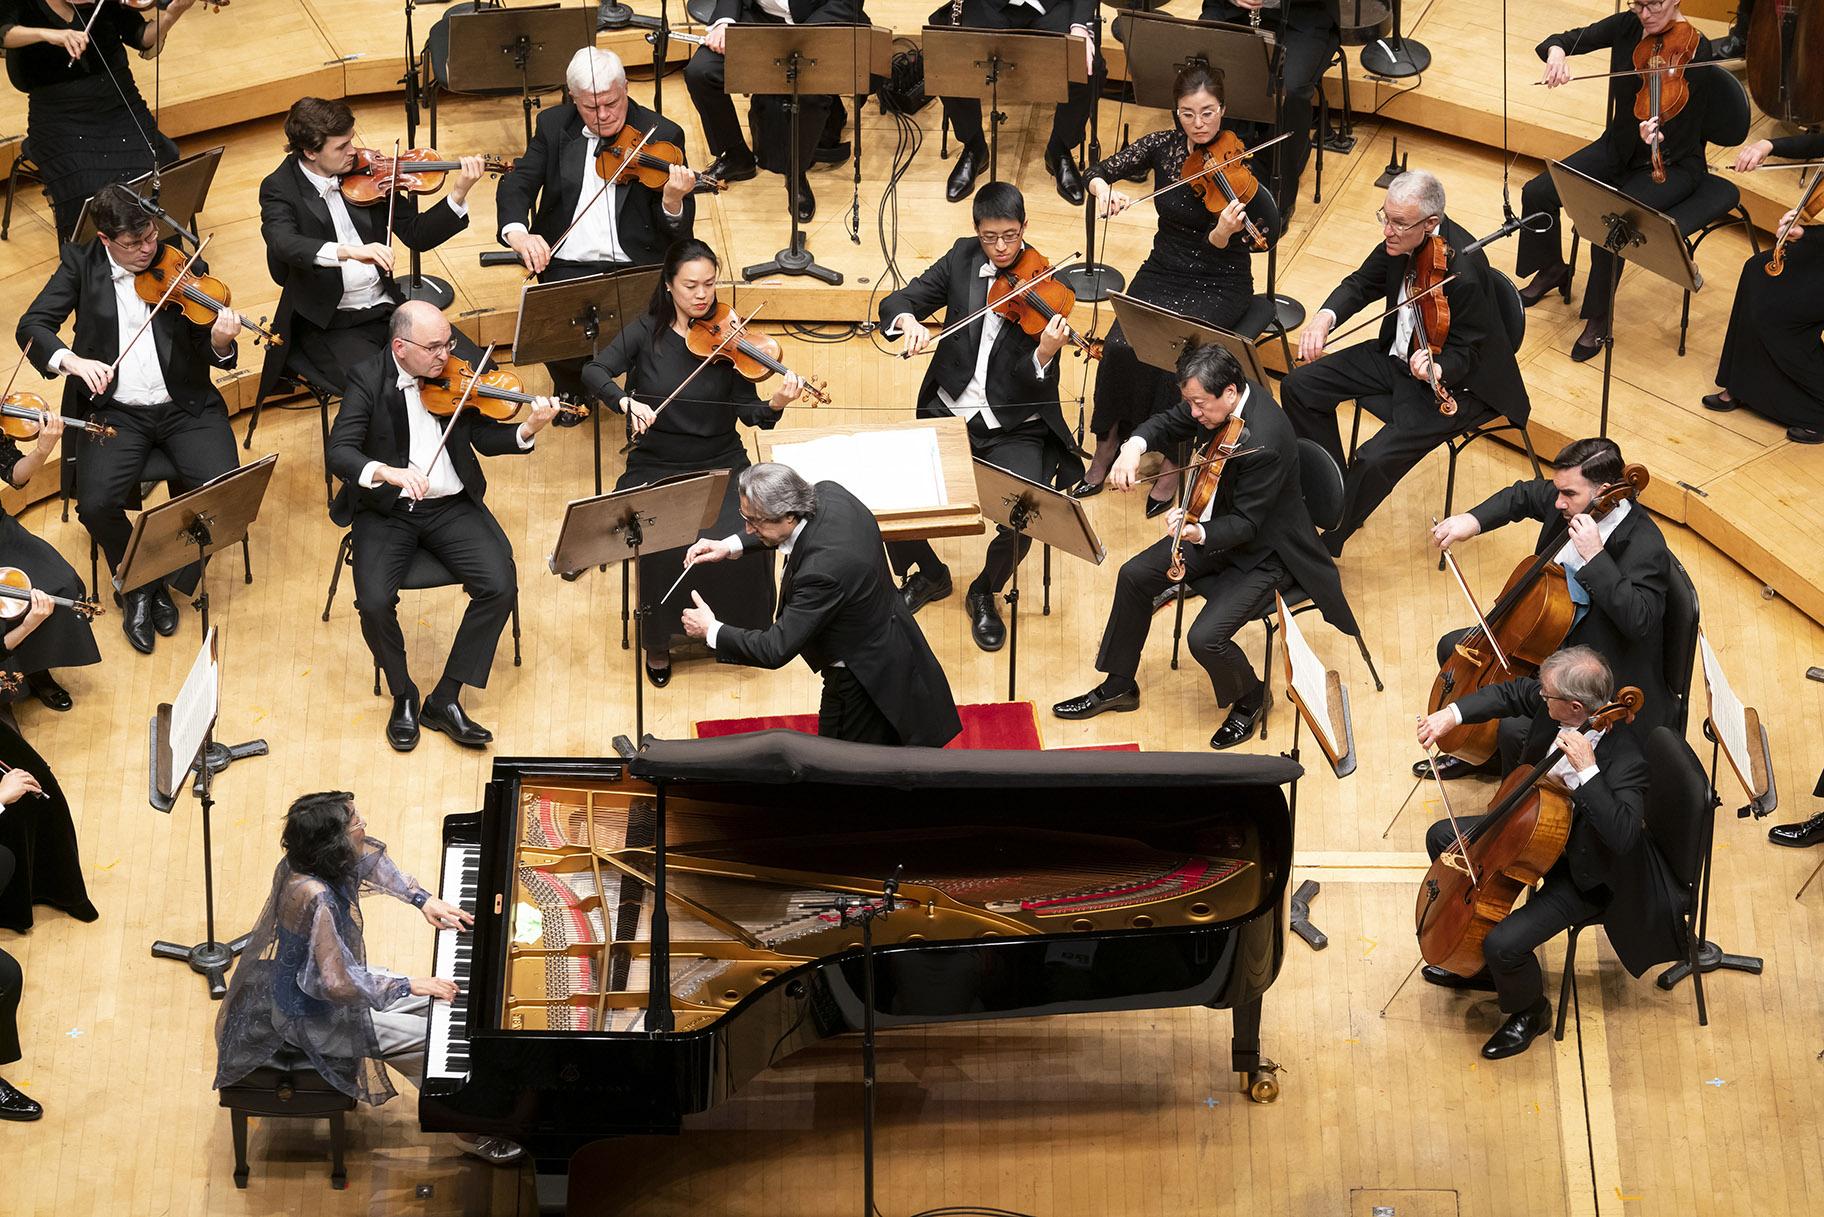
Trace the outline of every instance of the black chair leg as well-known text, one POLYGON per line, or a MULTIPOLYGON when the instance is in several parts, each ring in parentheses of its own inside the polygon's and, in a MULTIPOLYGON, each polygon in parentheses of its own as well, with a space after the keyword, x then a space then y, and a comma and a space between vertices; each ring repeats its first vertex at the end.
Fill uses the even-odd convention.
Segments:
POLYGON ((1524 449, 1527 455, 1534 473, 1535 479, 1543 478, 1542 466, 1531 441, 1529 433, 1524 425, 1518 428, 1522 438, 1524 449))
POLYGON ((1554 1036, 1555 1041, 1563 1041, 1568 1009, 1576 995, 1575 969, 1575 953, 1581 926, 1573 926, 1569 929, 1554 1036))
POLYGON ((1384 692, 1384 685, 1364 639, 1359 634, 1356 639, 1359 651, 1371 675, 1377 692, 1384 692))
POLYGON ((1267 741, 1272 703, 1272 663, 1273 641, 1276 625, 1273 617, 1269 615, 1262 618, 1265 629, 1265 641, 1262 670, 1263 676, 1263 700, 1261 722, 1261 742, 1267 741))
POLYGON ((379 664, 376 659, 373 666, 373 686, 372 691, 374 696, 379 697, 381 694, 381 672, 379 664))
POLYGON ((244 574, 244 585, 250 585, 253 581, 251 563, 249 539, 244 534, 241 546, 243 552, 244 574))
POLYGON ((1346 464, 1353 462, 1358 445, 1360 424, 1363 410, 1359 399, 1354 402, 1354 409, 1349 446, 1346 464))
POLYGON ((231 1109, 231 1124, 235 1163, 233 1175, 235 1186, 240 1189, 245 1189, 248 1184, 249 1170, 247 1158, 248 1123, 246 1112, 236 1109, 231 1109))
POLYGON ((329 1115, 332 1161, 331 1180, 332 1190, 342 1190, 346 1189, 347 1179, 344 1157, 346 1133, 344 1116, 342 1112, 334 1112, 329 1115))
POLYGON ((258 425, 263 409, 263 400, 256 402, 250 413, 248 427, 244 437, 242 446, 244 450, 250 450, 253 437, 258 425))
POLYGON ((1179 669, 1180 646, 1183 628, 1184 602, 1188 595, 1188 586, 1181 583, 1176 585, 1178 589, 1176 600, 1170 668, 1174 671, 1179 669))
POLYGON ((91 537, 91 587, 99 588, 99 552, 97 542, 91 537))
MULTIPOLYGON (((1458 459, 1461 450, 1456 442, 1451 441, 1446 444, 1448 454, 1447 465, 1447 479, 1442 518, 1448 518, 1452 513, 1458 459)), ((1445 557, 1441 550, 1436 569, 1441 571, 1445 569, 1445 557)))
POLYGON ((1568 304, 1571 298, 1572 286, 1576 277, 1580 243, 1580 234, 1573 230, 1571 238, 1571 246, 1568 264, 1568 271, 1565 282, 1559 290, 1562 300, 1568 304))
POLYGON ((522 666, 521 641, 521 623, 519 606, 516 598, 511 613, 511 628, 513 644, 513 662, 515 667, 522 666))
POLYGON ((330 471, 328 451, 330 443, 330 425, 329 400, 327 394, 316 394, 319 407, 320 425, 320 433, 322 445, 324 478, 326 494, 326 504, 333 507, 334 499, 333 479, 330 471))
POLYGON ((344 534, 338 549, 332 570, 332 575, 321 620, 325 622, 329 620, 331 609, 339 587, 339 581, 344 565, 349 561, 352 550, 352 532, 344 534))
POLYGON ((1320 80, 1317 92, 1319 102, 1315 153, 1314 207, 1321 204, 1324 167, 1325 147, 1329 130, 1329 109, 1327 91, 1320 80))

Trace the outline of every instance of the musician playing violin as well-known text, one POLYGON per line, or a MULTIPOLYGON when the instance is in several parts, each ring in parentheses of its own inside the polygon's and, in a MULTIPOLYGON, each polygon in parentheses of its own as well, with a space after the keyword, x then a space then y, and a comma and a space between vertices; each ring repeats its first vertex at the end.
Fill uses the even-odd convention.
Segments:
POLYGON ((1512 291, 1497 281, 1482 250, 1458 254, 1473 238, 1445 214, 1445 189, 1435 176, 1415 169, 1390 182, 1379 213, 1383 242, 1328 297, 1301 335, 1299 353, 1303 362, 1281 385, 1285 408, 1299 434, 1322 444, 1342 468, 1346 462, 1336 414, 1341 402, 1356 400, 1383 420, 1383 428, 1356 449, 1347 463, 1343 515, 1323 538, 1334 556, 1402 478, 1431 449, 1499 414, 1523 426, 1531 409, 1510 338, 1496 310, 1494 290, 1512 291), (1330 354, 1324 351, 1335 326, 1367 306, 1389 309, 1375 338, 1330 354), (1436 320, 1436 301, 1414 305, 1420 274, 1447 281, 1433 295, 1441 294, 1449 322, 1435 326, 1418 315, 1424 309, 1436 320), (1443 394, 1455 404, 1454 412, 1445 412, 1443 394))
MULTIPOLYGON (((588 363, 582 375, 590 395, 627 416, 635 442, 615 490, 627 489, 680 475, 724 468, 735 475, 750 464, 737 423, 770 430, 804 388, 797 374, 785 374, 767 400, 725 359, 706 363, 688 348, 692 323, 711 316, 717 305, 718 258, 705 243, 687 238, 672 244, 647 313, 622 329, 597 360, 588 363)), ((745 562, 699 569, 662 604, 658 603, 683 571, 683 549, 640 555, 640 587, 647 614, 643 632, 647 677, 657 687, 668 685, 672 674, 670 650, 673 637, 681 632, 680 613, 690 602, 685 589, 696 589, 714 603, 732 625, 760 629, 772 620, 775 603, 771 552, 745 562)), ((736 479, 731 476, 716 520, 700 535, 717 538, 741 534, 742 525, 736 479)))
MULTIPOLYGON (((8 647, 3 670, 24 674, 24 689, 50 709, 67 712, 73 704, 71 696, 55 678, 53 669, 97 664, 101 659, 87 618, 44 599, 45 615, 8 647)), ((27 574, 34 592, 74 599, 83 595, 82 580, 54 546, 25 527, 11 514, 0 510, 0 566, 17 568, 27 574)), ((43 465, 64 433, 64 419, 50 412, 30 449, 24 452, 10 435, 0 434, 0 476, 10 488, 23 488, 43 465)), ((0 628, 17 629, 24 621, 0 622, 0 628)), ((36 611, 41 596, 35 596, 28 614, 36 611)))
MULTIPOLYGON (((500 184, 497 201, 500 242, 518 254, 524 267, 546 283, 598 274, 625 267, 659 265, 672 241, 692 236, 696 174, 682 166, 673 166, 663 190, 654 190, 624 171, 608 191, 598 165, 599 150, 626 127, 682 148, 686 139, 678 124, 629 99, 623 62, 612 52, 584 46, 573 55, 566 72, 567 102, 542 110, 526 150, 500 184)), ((565 396, 581 394, 583 359, 547 363, 554 391, 565 396)))
MULTIPOLYGON (((414 194, 400 192, 371 207, 349 203, 342 194, 343 176, 358 168, 354 112, 341 100, 302 97, 289 108, 284 124, 288 155, 260 185, 261 230, 269 272, 281 290, 274 327, 286 342, 267 349, 259 390, 261 399, 273 391, 286 367, 306 373, 321 389, 342 393, 350 369, 372 358, 386 345, 390 314, 404 298, 394 276, 394 237, 413 250, 429 251, 468 227, 467 196, 484 171, 482 157, 465 157, 445 197, 421 212, 414 194)), ((393 154, 390 142, 378 153, 393 154)), ((465 347, 466 359, 480 353, 465 347)))
MULTIPOLYGON (((1483 943, 1484 970, 1468 977, 1428 964, 1421 970, 1425 980, 1447 988, 1496 992, 1504 1020, 1482 1049, 1484 1059, 1497 1060, 1520 1054, 1551 1024, 1552 1011, 1535 950, 1561 932, 1593 918, 1600 919, 1618 956, 1635 977, 1653 964, 1680 957, 1680 911, 1667 895, 1677 889, 1644 825, 1649 769, 1637 739, 1638 723, 1619 722, 1603 730, 1588 729, 1589 719, 1613 699, 1617 681, 1607 661, 1589 646, 1571 646, 1546 657, 1539 674, 1485 687, 1418 721, 1417 740, 1426 747, 1455 725, 1516 717, 1529 723, 1526 745, 1507 768, 1536 766, 1554 746, 1564 754, 1541 780, 1568 788, 1573 811, 1564 853, 1527 900, 1490 929, 1483 943)), ((1457 829, 1467 832, 1482 818, 1458 806, 1455 828, 1448 818, 1431 825, 1425 844, 1433 861, 1455 846, 1457 829)))
POLYGON ((1139 707, 1139 687, 1135 679, 1157 598, 1175 585, 1170 569, 1177 534, 1186 587, 1205 601, 1185 637, 1191 654, 1208 674, 1217 704, 1230 712, 1210 740, 1211 748, 1228 749, 1250 738, 1264 711, 1265 686, 1232 636, 1270 605, 1274 592, 1293 583, 1308 593, 1332 625, 1353 636, 1359 633, 1332 559, 1324 552, 1303 503, 1297 437, 1265 387, 1247 379, 1229 351, 1214 344, 1188 348, 1177 363, 1180 404, 1145 421, 1124 443, 1108 477, 1118 490, 1136 485, 1140 456, 1148 450, 1162 451, 1191 438, 1202 455, 1219 429, 1238 415, 1243 421, 1237 453, 1228 459, 1208 503, 1188 521, 1177 507, 1166 514, 1165 536, 1122 565, 1095 667, 1107 678, 1087 693, 1053 705, 1057 717, 1075 719, 1139 707))
MULTIPOLYGON (((1622 686, 1639 687, 1646 699, 1633 724, 1643 733, 1660 724, 1676 724, 1674 696, 1666 675, 1664 624, 1666 600, 1676 572, 1663 535, 1647 511, 1625 497, 1597 521, 1588 512, 1604 488, 1622 481, 1625 466, 1618 445, 1608 438, 1575 440, 1556 455, 1550 480, 1519 481, 1465 513, 1446 518, 1432 529, 1432 543, 1444 549, 1501 526, 1527 519, 1543 522, 1535 554, 1554 549, 1554 560, 1564 568, 1575 615, 1564 645, 1587 645, 1605 658, 1622 686), (1568 539, 1557 541, 1568 524, 1568 539)), ((1524 718, 1503 720, 1498 735, 1501 761, 1506 768, 1529 745, 1524 718)), ((1448 779, 1483 771, 1453 756, 1438 762, 1441 777, 1448 779)), ((1438 653, 1441 664, 1466 631, 1456 631, 1439 640, 1438 653)), ((1425 775, 1428 760, 1415 764, 1414 775, 1425 775)))
MULTIPOLYGON (((1807 229, 1824 211, 1824 182, 1813 183, 1819 169, 1789 171, 1791 197, 1810 186, 1813 198, 1808 213, 1796 208, 1782 216, 1775 234, 1789 229, 1776 276, 1768 271, 1775 258, 1772 250, 1749 256, 1741 271, 1715 379, 1721 390, 1702 399, 1707 409, 1726 411, 1741 407, 1786 426, 1787 439, 1802 444, 1824 444, 1824 237, 1807 229)), ((1824 159, 1824 133, 1801 134, 1757 141, 1740 150, 1735 167, 1744 172, 1757 169, 1770 154, 1807 161, 1824 159)))
MULTIPOLYGON (((195 487, 238 466, 237 446, 212 374, 236 366, 241 322, 232 308, 221 307, 210 326, 195 324, 175 307, 152 308, 136 289, 135 276, 150 267, 161 251, 157 228, 134 194, 121 185, 104 186, 90 204, 100 238, 87 244, 62 246, 58 267, 20 319, 15 336, 41 374, 66 376, 62 412, 112 426, 118 434, 101 444, 85 438, 72 445, 78 516, 106 557, 109 570, 118 570, 132 530, 125 508, 138 500, 138 487, 151 452, 162 451, 174 466, 180 487, 195 487), (73 312, 74 339, 66 346, 58 331, 73 312)), ((172 635, 179 616, 164 580, 123 591, 122 629, 136 650, 151 654, 156 635, 172 635)), ((190 594, 200 573, 194 564, 168 577, 171 586, 190 594)))
MULTIPOLYGON (((1608 48, 1608 69, 1622 74, 1609 78, 1609 126, 1594 142, 1562 159, 1564 164, 1617 189, 1648 207, 1666 212, 1692 195, 1707 175, 1704 129, 1714 90, 1737 87, 1720 68, 1683 72, 1690 98, 1678 113, 1658 121, 1636 119, 1635 105, 1645 83, 1635 70, 1635 51, 1643 41, 1687 31, 1696 44, 1692 62, 1714 58, 1709 40, 1684 22, 1678 0, 1636 0, 1630 6, 1591 25, 1552 35, 1538 44, 1535 51, 1546 64, 1543 84, 1554 89, 1571 80, 1568 57, 1608 48), (1656 182, 1653 165, 1656 144, 1665 180, 1656 182)), ((1563 256, 1559 197, 1549 172, 1541 172, 1523 187, 1521 210, 1527 215, 1545 211, 1556 221, 1547 232, 1524 230, 1519 234, 1516 274, 1534 276, 1520 293, 1528 308, 1555 290, 1570 298, 1570 269, 1563 256)), ((1616 269, 1614 257, 1596 240, 1589 242, 1589 270, 1580 314, 1587 324, 1571 351, 1572 360, 1583 361, 1596 355, 1607 326, 1611 278, 1616 269)), ((1595 81, 1580 87, 1595 91, 1595 81)))
POLYGON ((421 724, 442 732, 464 748, 485 748, 493 735, 468 717, 459 700, 462 687, 486 688, 497 643, 518 595, 511 543, 485 503, 486 479, 477 456, 530 452, 536 436, 558 413, 555 400, 535 397, 528 416, 517 424, 482 417, 467 405, 449 418, 433 414, 424 403, 424 381, 445 379, 454 343, 448 320, 428 302, 407 301, 391 315, 389 347, 353 370, 330 436, 328 465, 343 484, 330 513, 335 523, 352 528, 352 571, 363 634, 395 700, 385 735, 396 751, 409 751, 418 743, 421 724), (418 551, 431 553, 462 585, 469 599, 440 680, 423 702, 412 678, 397 613, 398 592, 418 551))
MULTIPOLYGON (((991 310, 944 340, 931 354, 920 388, 917 416, 966 418, 974 456, 1036 482, 1069 484, 1082 474, 1074 443, 1060 408, 1058 354, 1068 339, 1069 327, 1066 316, 1056 313, 1035 336, 991 310)), ((1022 193, 1009 182, 983 185, 972 202, 975 236, 958 239, 942 258, 880 304, 879 316, 885 335, 902 337, 907 356, 928 350, 933 337, 921 322, 942 306, 947 329, 982 311, 997 275, 1015 266, 1025 251, 1026 211, 1022 193)), ((1002 527, 988 546, 982 569, 969 586, 965 603, 977 646, 995 652, 1005 644, 1005 631, 995 601, 1031 542, 1002 527)), ((909 611, 951 595, 951 575, 928 541, 889 542, 887 552, 909 611)))

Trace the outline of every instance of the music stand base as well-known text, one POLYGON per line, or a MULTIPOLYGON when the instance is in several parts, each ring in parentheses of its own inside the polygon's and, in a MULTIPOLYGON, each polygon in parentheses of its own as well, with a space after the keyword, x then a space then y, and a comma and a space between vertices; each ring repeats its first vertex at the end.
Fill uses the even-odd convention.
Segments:
POLYGON ((1363 47, 1358 57, 1358 63, 1365 74, 1390 79, 1400 79, 1421 74, 1431 66, 1431 53, 1426 46, 1408 37, 1402 37, 1392 44, 1387 40, 1380 40, 1363 47))
MULTIPOLYGON (((1762 958, 1726 953, 1715 943, 1705 940, 1700 945, 1698 952, 1698 967, 1705 975, 1723 968, 1758 975, 1762 973, 1764 965, 1762 958)), ((1669 968, 1658 977, 1656 983, 1660 989, 1669 991, 1692 972, 1689 962, 1680 962, 1669 968)))
POLYGON ((208 941, 190 946, 161 940, 153 942, 150 953, 156 958, 177 960, 186 963, 192 970, 208 979, 211 997, 219 1001, 226 993, 226 973, 233 961, 247 946, 251 935, 244 935, 227 943, 208 941))
POLYGON ((409 275, 396 281, 405 300, 429 302, 439 309, 447 308, 455 301, 454 291, 449 283, 433 275, 420 275, 415 278, 409 275))
POLYGON ((1125 290, 1126 279, 1117 269, 1095 262, 1087 262, 1062 270, 1055 278, 1069 286, 1080 302, 1097 302, 1107 299, 1111 293, 1125 290))
POLYGON ((777 274, 810 276, 832 286, 843 284, 844 278, 841 273, 817 263, 808 249, 789 245, 777 253, 772 261, 743 268, 743 280, 751 281, 777 274))
MULTIPOLYGON (((227 745, 212 741, 207 745, 205 754, 209 771, 213 774, 220 773, 236 761, 268 755, 270 750, 266 741, 261 738, 239 744, 227 745)), ((199 772, 193 786, 197 794, 202 794, 202 780, 199 772)))
POLYGON ((1306 320, 1307 312, 1304 306, 1298 301, 1283 294, 1275 294, 1272 298, 1274 306, 1274 314, 1280 327, 1289 333, 1301 327, 1306 320))
POLYGON ((598 9, 597 30, 621 29, 629 27, 634 22, 635 12, 630 6, 610 0, 603 0, 598 9))

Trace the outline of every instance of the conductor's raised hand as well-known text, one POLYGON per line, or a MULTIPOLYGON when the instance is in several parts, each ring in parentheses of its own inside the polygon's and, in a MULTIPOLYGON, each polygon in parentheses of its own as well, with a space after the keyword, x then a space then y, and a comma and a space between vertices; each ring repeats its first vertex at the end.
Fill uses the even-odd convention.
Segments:
POLYGON ((698 640, 706 639, 710 628, 718 621, 713 612, 695 589, 691 593, 692 607, 684 609, 681 614, 682 624, 688 636, 698 640))
POLYGON ((687 567, 706 562, 718 562, 740 556, 731 552, 721 541, 707 538, 700 538, 688 548, 683 563, 687 567))

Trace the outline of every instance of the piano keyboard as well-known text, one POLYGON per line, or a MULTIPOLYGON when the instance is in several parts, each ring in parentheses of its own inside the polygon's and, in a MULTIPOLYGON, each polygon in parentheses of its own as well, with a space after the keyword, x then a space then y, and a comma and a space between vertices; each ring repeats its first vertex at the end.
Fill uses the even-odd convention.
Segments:
MULTIPOLYGON (((461 990, 454 1002, 430 1001, 425 1079, 462 1079, 469 1071, 468 1023, 473 952, 472 936, 468 931, 440 930, 436 932, 433 975, 454 981, 461 990)), ((477 902, 480 848, 478 844, 454 844, 446 846, 440 895, 443 900, 474 914, 477 902)))

